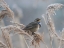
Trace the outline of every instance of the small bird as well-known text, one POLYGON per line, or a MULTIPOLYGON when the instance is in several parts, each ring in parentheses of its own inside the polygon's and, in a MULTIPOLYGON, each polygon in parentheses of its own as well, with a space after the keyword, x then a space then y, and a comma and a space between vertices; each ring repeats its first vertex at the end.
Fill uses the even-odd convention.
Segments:
POLYGON ((32 33, 33 36, 34 32, 38 31, 41 26, 41 22, 40 24, 41 19, 37 18, 32 22, 30 23, 22 30, 29 31, 32 33))

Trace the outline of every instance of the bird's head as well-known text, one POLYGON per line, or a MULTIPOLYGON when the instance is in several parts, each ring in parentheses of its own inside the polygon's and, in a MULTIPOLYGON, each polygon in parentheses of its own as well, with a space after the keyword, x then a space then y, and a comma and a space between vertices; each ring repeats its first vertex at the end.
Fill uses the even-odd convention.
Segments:
POLYGON ((33 21, 38 22, 42 21, 41 20, 40 18, 37 18, 33 21))
POLYGON ((35 22, 37 22, 41 28, 41 19, 40 18, 36 18, 34 21, 35 22))

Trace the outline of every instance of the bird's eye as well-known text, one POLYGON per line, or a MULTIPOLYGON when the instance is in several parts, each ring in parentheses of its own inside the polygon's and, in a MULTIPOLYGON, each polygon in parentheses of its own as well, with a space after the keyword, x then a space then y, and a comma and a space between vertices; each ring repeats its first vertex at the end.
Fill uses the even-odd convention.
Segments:
POLYGON ((38 19, 37 21, 39 21, 38 19))
POLYGON ((36 20, 39 21, 41 20, 36 20))

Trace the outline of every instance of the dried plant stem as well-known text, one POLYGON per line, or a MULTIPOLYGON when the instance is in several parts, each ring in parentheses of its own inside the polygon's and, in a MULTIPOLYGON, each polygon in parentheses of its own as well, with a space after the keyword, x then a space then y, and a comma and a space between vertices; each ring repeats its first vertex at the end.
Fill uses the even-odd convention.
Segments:
POLYGON ((5 42, 8 48, 12 48, 12 44, 10 35, 9 34, 9 33, 4 30, 3 32, 2 30, 2 35, 5 42))
POLYGON ((0 20, 2 20, 5 16, 6 14, 7 16, 8 12, 7 10, 2 10, 0 13, 0 20))
POLYGON ((3 6, 7 11, 8 9, 8 11, 12 18, 14 18, 14 14, 13 11, 12 11, 4 0, 2 0, 2 1, 4 5, 3 6))
MULTIPOLYGON (((59 42, 59 47, 57 48, 61 48, 62 47, 62 43, 63 45, 64 43, 60 38, 59 40, 60 44, 59 42)), ((64 39, 64 29, 63 27, 61 34, 62 39, 64 39)))
MULTIPOLYGON (((57 37, 58 39, 62 40, 64 39, 60 38, 56 32, 54 24, 51 18, 52 15, 55 15, 55 10, 57 10, 63 7, 64 5, 59 3, 54 3, 56 4, 52 4, 47 7, 47 10, 44 16, 43 17, 46 24, 48 28, 50 37, 51 44, 52 46, 53 37, 57 37)), ((61 42, 60 43, 61 45, 61 42)))
POLYGON ((59 46, 58 48, 61 48, 61 40, 60 39, 59 43, 60 41, 59 46))
POLYGON ((43 16, 41 17, 43 17, 46 24, 48 28, 49 31, 50 41, 51 46, 50 44, 51 48, 54 48, 52 46, 52 42, 53 36, 52 27, 48 25, 52 25, 49 23, 52 21, 48 19, 50 19, 52 18, 47 19, 49 18, 48 17, 47 15, 46 18, 43 16))
POLYGON ((6 44, 4 44, 1 40, 0 43, 0 47, 1 47, 7 48, 6 44), (3 46, 1 46, 1 45, 2 45, 3 46))
POLYGON ((16 26, 10 25, 8 26, 0 28, 7 31, 10 33, 11 30, 12 32, 12 29, 15 33, 16 34, 26 35, 27 36, 31 39, 33 38, 28 34, 29 33, 23 32, 25 31, 21 29, 16 26))
POLYGON ((25 25, 17 23, 18 22, 9 21, 12 23, 17 26, 19 26, 22 30, 25 26, 25 25))
MULTIPOLYGON (((52 45, 52 43, 53 37, 50 36, 50 42, 51 48, 53 48, 52 45)), ((50 35, 50 33, 48 34, 50 35)))
POLYGON ((48 47, 44 41, 43 42, 46 48, 48 48, 48 47))
POLYGON ((4 8, 3 10, 1 10, 1 12, 0 12, 0 20, 3 19, 5 16, 11 17, 12 19, 14 19, 14 14, 13 11, 9 7, 7 4, 4 0, 0 0, 1 4, 0 6, 4 8), (4 9, 5 9, 5 10, 4 9))
POLYGON ((28 44, 27 43, 25 37, 24 39, 24 35, 23 37, 24 41, 27 47, 28 48, 29 48, 28 44))
MULTIPOLYGON (((44 44, 46 48, 48 48, 48 47, 43 39, 42 40, 42 41, 44 44)), ((42 36, 44 39, 43 35, 44 37, 44 32, 42 36)))
MULTIPOLYGON (((3 27, 1 28, 3 36, 3 37, 5 40, 8 47, 8 48, 12 48, 12 46, 10 40, 11 39, 9 35, 10 31, 12 31, 12 29, 15 33, 16 34, 26 35, 31 38, 29 39, 33 39, 32 38, 29 34, 25 32, 21 29, 16 26, 10 25, 6 27, 3 27)), ((29 48, 29 47, 25 39, 24 40, 25 42, 27 47, 29 48)))

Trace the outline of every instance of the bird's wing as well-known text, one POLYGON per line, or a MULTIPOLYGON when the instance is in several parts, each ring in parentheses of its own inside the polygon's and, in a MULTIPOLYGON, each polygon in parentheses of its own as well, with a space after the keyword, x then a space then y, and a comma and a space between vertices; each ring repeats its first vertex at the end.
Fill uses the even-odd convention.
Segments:
POLYGON ((37 23, 36 22, 32 22, 28 24, 24 29, 31 29, 35 27, 36 25, 37 27, 37 23))

